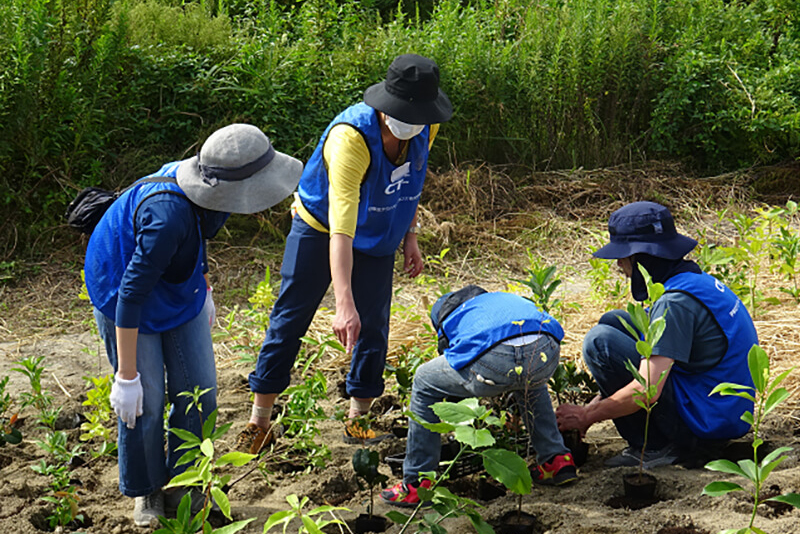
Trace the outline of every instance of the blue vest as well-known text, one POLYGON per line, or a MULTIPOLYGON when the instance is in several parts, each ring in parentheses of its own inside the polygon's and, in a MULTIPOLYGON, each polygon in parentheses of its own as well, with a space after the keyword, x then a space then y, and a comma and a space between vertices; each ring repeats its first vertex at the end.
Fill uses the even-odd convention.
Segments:
POLYGON ((458 370, 464 367, 503 341, 526 334, 549 334, 560 342, 564 336, 563 328, 553 317, 541 311, 529 300, 513 294, 501 292, 490 292, 481 294, 466 301, 449 314, 440 326, 440 330, 449 338, 449 346, 444 350, 444 355, 451 367, 458 370))
POLYGON ((356 229, 353 246, 356 250, 374 256, 385 256, 393 254, 406 234, 417 208, 427 169, 430 127, 426 125, 422 132, 411 139, 406 161, 398 166, 389 161, 384 152, 381 136, 380 121, 377 111, 363 103, 348 108, 335 118, 324 132, 311 158, 305 167, 298 188, 299 195, 304 206, 314 218, 326 227, 330 227, 328 218, 329 204, 328 198, 329 180, 323 156, 323 148, 332 127, 343 122, 354 127, 361 133, 370 152, 370 164, 361 186, 356 229))
MULTIPOLYGON (((87 249, 85 267, 85 281, 92 304, 110 319, 115 320, 119 286, 137 245, 134 229, 134 211, 146 197, 165 191, 172 191, 184 196, 183 191, 174 183, 146 183, 129 188, 110 206, 91 235, 87 249)), ((203 274, 204 242, 201 237, 195 267, 190 277, 184 282, 174 284, 159 280, 147 300, 143 303, 139 331, 145 334, 152 334, 164 332, 186 323, 197 316, 204 307, 206 284, 203 274)), ((177 164, 169 168, 165 166, 166 171, 155 175, 176 177, 177 164)), ((198 236, 200 231, 198 222, 198 236)))
MULTIPOLYGON (((678 363, 671 368, 669 379, 672 384, 677 411, 695 435, 705 439, 733 439, 744 435, 751 427, 739 418, 746 411, 753 411, 754 407, 752 402, 736 396, 709 395, 710 391, 721 382, 729 382, 753 387, 753 383, 748 366, 748 352, 753 345, 758 343, 757 333, 747 310, 741 300, 726 286, 709 274, 681 273, 667 280, 664 284, 666 291, 685 293, 695 298, 710 311, 721 328, 728 341, 727 351, 718 364, 703 373, 690 373, 682 369, 678 363)), ((665 317, 669 322, 669 311, 665 317)))

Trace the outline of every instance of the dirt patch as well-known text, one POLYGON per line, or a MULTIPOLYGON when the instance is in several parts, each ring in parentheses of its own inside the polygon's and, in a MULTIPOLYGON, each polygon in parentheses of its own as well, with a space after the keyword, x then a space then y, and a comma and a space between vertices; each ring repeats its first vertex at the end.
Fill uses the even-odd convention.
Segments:
MULTIPOLYGON (((425 328, 428 308, 442 283, 453 287, 476 282, 491 290, 506 290, 511 279, 524 277, 530 254, 547 264, 557 264, 563 277, 560 298, 577 305, 564 310, 562 322, 567 332, 561 357, 579 361, 581 339, 606 306, 593 298, 586 277, 588 235, 603 231, 606 215, 627 201, 649 199, 668 203, 689 233, 704 226, 709 209, 748 202, 747 176, 700 180, 686 178, 679 167, 665 165, 648 169, 627 168, 530 175, 522 181, 501 169, 477 167, 467 176, 464 171, 431 176, 423 206, 422 253, 430 256, 426 273, 431 279, 411 281, 398 274, 389 356, 390 363, 431 339, 425 328), (452 250, 443 262, 432 262, 446 246, 452 250)), ((93 329, 89 304, 79 298, 80 243, 59 249, 52 259, 0 286, 4 313, 0 319, 0 378, 9 375, 9 390, 15 398, 29 389, 26 377, 10 370, 18 360, 33 355, 44 355, 47 368, 41 382, 63 409, 62 426, 71 446, 96 447, 79 441, 88 387, 83 377, 110 373, 103 348, 93 329)), ((639 510, 609 508, 607 500, 622 494, 622 468, 606 469, 602 461, 620 452, 625 446, 609 422, 592 427, 584 441, 589 451, 577 483, 562 488, 538 487, 522 499, 522 509, 537 518, 539 531, 555 534, 662 534, 714 532, 748 525, 750 509, 745 493, 715 498, 700 495, 705 484, 726 477, 703 469, 678 466, 658 468, 660 502, 639 510)), ((219 319, 214 331, 218 368, 220 424, 234 423, 219 447, 231 449, 237 433, 249 416, 250 401, 246 378, 263 334, 243 312, 249 309, 248 299, 268 267, 276 280, 282 244, 271 232, 262 231, 258 241, 224 237, 211 245, 211 262, 219 319)), ((313 469, 299 460, 295 469, 253 470, 229 469, 235 482, 229 492, 235 519, 258 518, 243 532, 260 533, 269 514, 287 509, 286 495, 308 496, 315 506, 327 503, 351 509, 342 516, 350 522, 370 503, 367 491, 356 484, 350 464, 355 447, 342 442, 342 424, 331 417, 348 402, 337 386, 343 379, 348 360, 335 352, 323 351, 312 367, 324 371, 329 395, 320 405, 329 418, 320 422, 318 440, 331 448, 327 467, 313 469)), ((47 480, 29 467, 47 456, 35 442, 44 438, 32 407, 20 413, 24 442, 0 449, 0 530, 22 534, 41 534, 49 505, 40 498, 47 493, 47 480)), ((133 501, 119 495, 116 460, 105 457, 75 467, 72 472, 81 510, 91 519, 91 525, 72 530, 108 534, 139 534, 150 531, 132 526, 133 501)), ((759 334, 779 370, 792 366, 800 343, 800 313, 794 305, 769 307, 755 319, 759 334)), ((789 377, 791 400, 764 425, 764 437, 775 446, 796 446, 799 425, 795 416, 798 380, 789 377)), ((800 511, 759 507, 756 525, 768 532, 800 532, 800 511)), ((400 396, 391 380, 385 397, 373 407, 378 427, 389 432, 400 411, 400 396)), ((509 494, 480 500, 482 516, 491 523, 517 510, 517 496, 509 494)), ((800 469, 796 455, 791 455, 769 479, 784 492, 799 491, 800 469)), ((477 498, 482 474, 474 473, 450 482, 451 491, 477 498)), ((309 334, 318 341, 330 333, 330 311, 320 311, 309 334)), ((384 440, 377 448, 382 458, 404 453, 405 439, 384 440)), ((472 532, 464 518, 446 521, 448 533, 472 532)), ((375 498, 375 512, 384 515, 392 509, 375 498)), ((397 481, 386 463, 380 471, 397 481)))

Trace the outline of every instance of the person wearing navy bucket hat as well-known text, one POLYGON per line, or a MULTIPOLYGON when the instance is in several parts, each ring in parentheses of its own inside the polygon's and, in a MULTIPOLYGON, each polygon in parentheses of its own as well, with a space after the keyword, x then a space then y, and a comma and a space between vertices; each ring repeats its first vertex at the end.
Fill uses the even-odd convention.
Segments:
MULTIPOLYGON (((666 326, 663 335, 653 348, 649 369, 650 383, 657 384, 663 372, 666 377, 660 384, 652 414, 644 460, 645 469, 680 462, 689 465, 698 465, 718 455, 727 441, 744 435, 750 427, 739 418, 745 411, 754 409, 752 403, 741 397, 708 395, 720 381, 752 385, 747 362, 748 351, 758 340, 754 324, 744 304, 728 287, 684 257, 696 247, 697 241, 678 232, 670 209, 653 202, 633 202, 615 211, 608 220, 609 242, 592 254, 598 258, 615 259, 625 275, 631 278, 631 290, 634 300, 643 301, 647 298, 647 287, 639 266, 643 266, 654 281, 664 285, 665 293, 651 305, 650 320, 664 316, 666 326)), ((598 324, 587 333, 583 343, 583 359, 599 386, 600 394, 586 406, 563 404, 555 412, 561 430, 577 429, 584 433, 594 423, 611 419, 628 445, 621 453, 605 461, 609 467, 638 465, 644 437, 645 413, 634 403, 633 392, 642 389, 625 367, 626 360, 634 364, 645 377, 648 367, 636 350, 636 339, 623 327, 620 317, 633 324, 626 311, 614 310, 603 315, 598 324)))
POLYGON ((379 439, 363 420, 373 400, 384 392, 383 373, 387 349, 395 250, 402 246, 404 272, 414 278, 424 267, 417 241, 417 208, 426 175, 429 151, 441 123, 450 119, 453 112, 451 102, 439 86, 440 74, 436 62, 420 55, 406 54, 394 58, 384 80, 365 89, 362 102, 345 109, 327 126, 305 168, 293 204, 293 220, 283 256, 281 289, 270 318, 270 324, 249 381, 254 400, 250 419, 237 438, 237 449, 257 453, 275 438, 270 431, 272 408, 278 395, 289 385, 291 369, 305 334, 328 287, 332 282, 336 308, 332 330, 352 359, 345 387, 351 403, 343 437, 345 443, 362 443, 379 439))
MULTIPOLYGON (((202 397, 204 419, 216 408, 216 374, 211 332, 216 312, 209 283, 206 240, 214 237, 232 213, 251 214, 271 207, 291 195, 300 178, 303 165, 299 160, 275 150, 267 136, 256 125, 232 124, 214 131, 203 144, 197 156, 163 165, 157 172, 133 183, 110 205, 91 234, 85 257, 85 281, 98 329, 115 375, 109 400, 118 418, 119 487, 123 495, 134 498, 133 522, 140 527, 158 525, 158 517, 176 509, 186 491, 181 489, 161 490, 164 485, 189 466, 179 464, 181 440, 170 435, 165 444, 165 397, 171 404, 166 426, 200 435, 202 423, 196 413, 189 411, 189 399, 179 393, 197 388, 209 389, 202 397)), ((201 491, 191 490, 191 508, 197 513, 205 501, 201 491)))

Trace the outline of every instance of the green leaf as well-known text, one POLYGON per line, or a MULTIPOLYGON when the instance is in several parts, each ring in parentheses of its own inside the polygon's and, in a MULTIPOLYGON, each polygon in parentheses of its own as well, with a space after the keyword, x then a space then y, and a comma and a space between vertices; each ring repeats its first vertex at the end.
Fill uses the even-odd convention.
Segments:
POLYGON ((491 476, 504 485, 511 491, 521 495, 525 495, 531 492, 531 476, 526 463, 520 456, 513 452, 505 449, 488 449, 481 452, 484 467, 491 476))
POLYGON ((200 474, 194 470, 186 470, 184 473, 174 476, 164 488, 170 488, 197 485, 202 481, 200 474))
POLYGON ((713 496, 720 496, 735 491, 744 491, 740 485, 731 482, 723 481, 715 481, 705 486, 702 492, 702 494, 713 496))
POLYGON ((215 429, 209 438, 211 441, 215 441, 227 433, 233 423, 227 423, 215 429))
POLYGON ((786 370, 782 372, 772 381, 768 387, 768 391, 770 392, 779 386, 788 376, 794 369, 794 367, 790 367, 792 368, 786 370))
POLYGON ((792 451, 792 447, 780 447, 775 450, 771 452, 763 458, 761 462, 761 467, 766 465, 774 460, 783 453, 792 451))
POLYGON ((737 463, 741 468, 745 475, 745 477, 754 482, 756 481, 756 466, 753 460, 741 460, 737 463))
POLYGON ((263 533, 266 533, 276 525, 288 523, 295 515, 294 510, 285 510, 274 513, 270 516, 265 523, 263 529, 263 533))
POLYGON ((769 501, 773 501, 780 502, 791 505, 796 508, 800 508, 800 494, 796 493, 788 493, 790 494, 781 495, 767 499, 769 501))
MULTIPOLYGON (((635 345, 637 352, 644 358, 649 358, 652 354, 652 346, 646 341, 638 340, 635 345)), ((627 361, 626 359, 626 363, 630 363, 627 361)))
POLYGON ((647 339, 648 343, 653 347, 657 345, 663 335, 666 326, 666 322, 665 317, 661 316, 652 321, 649 328, 647 339))
POLYGON ((308 534, 324 534, 319 527, 312 518, 306 516, 302 516, 301 519, 303 525, 308 532, 308 534))
POLYGON ((457 441, 475 449, 491 446, 495 443, 495 439, 488 429, 476 429, 470 426, 458 426, 455 430, 454 434, 457 441))
POLYGON ((196 458, 201 454, 200 450, 196 448, 192 448, 194 449, 188 451, 181 456, 177 462, 175 466, 179 466, 191 463, 193 463, 196 458))
POLYGON ((212 433, 217 419, 218 410, 214 409, 203 424, 201 434, 204 439, 210 439, 212 433))
POLYGON ((184 429, 176 428, 171 428, 170 431, 171 432, 178 437, 188 444, 194 445, 195 446, 200 444, 200 439, 192 433, 184 429))
POLYGON ((625 360, 625 366, 627 370, 631 373, 636 381, 643 386, 646 386, 646 379, 640 374, 638 368, 632 364, 629 360, 625 360))
POLYGON ((469 398, 463 400, 458 403, 443 402, 439 402, 432 405, 433 412, 439 417, 442 422, 449 423, 453 425, 459 425, 471 423, 482 414, 478 410, 478 402, 476 398, 469 398))
POLYGON ((231 508, 229 500, 226 494, 218 487, 212 485, 211 492, 211 496, 213 500, 219 507, 224 516, 230 520, 232 519, 231 514, 231 508))
POLYGON ((483 518, 477 511, 467 509, 466 512, 475 530, 479 534, 495 534, 494 530, 483 518))
POLYGON ((788 398, 791 394, 784 388, 778 388, 770 393, 766 401, 763 413, 762 414, 762 418, 770 412, 779 404, 788 398))
POLYGON ((214 530, 212 534, 233 534, 243 529, 250 523, 256 520, 256 518, 250 518, 244 520, 238 521, 214 530))
POLYGON ((713 471, 721 472, 738 475, 743 477, 747 477, 744 471, 736 464, 728 460, 715 460, 708 463, 705 466, 706 469, 713 471))
POLYGON ((747 423, 751 426, 755 425, 754 424, 754 417, 752 413, 753 412, 747 411, 739 418, 743 421, 747 423))
POLYGON ((200 449, 204 455, 209 458, 213 458, 214 452, 214 448, 213 443, 208 439, 204 439, 200 446, 200 449))
POLYGON ((769 358, 764 349, 757 345, 753 345, 748 354, 748 365, 754 384, 755 389, 759 392, 764 392, 766 386, 769 370, 769 358))
POLYGON ((410 516, 397 511, 390 511, 385 514, 388 519, 397 524, 405 524, 408 520, 410 516))
POLYGON ((232 451, 223 455, 217 460, 216 465, 221 466, 231 464, 239 468, 258 456, 254 454, 244 453, 236 451, 232 451))

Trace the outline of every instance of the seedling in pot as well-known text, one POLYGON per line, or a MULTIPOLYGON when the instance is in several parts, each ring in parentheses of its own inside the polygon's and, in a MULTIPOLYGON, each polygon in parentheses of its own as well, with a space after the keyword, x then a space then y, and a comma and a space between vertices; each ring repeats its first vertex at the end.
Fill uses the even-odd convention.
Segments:
POLYGON ((334 515, 334 511, 351 511, 347 508, 324 505, 308 511, 303 510, 309 500, 308 496, 300 499, 294 494, 290 494, 285 498, 290 506, 289 510, 280 511, 271 515, 264 525, 263 532, 265 534, 277 525, 283 525, 283 532, 285 533, 290 522, 295 519, 300 519, 301 525, 297 534, 323 534, 323 528, 331 524, 339 526, 341 532, 345 529, 351 532, 345 523, 334 515), (325 514, 329 515, 334 519, 323 519, 325 514))
MULTIPOLYGON (((768 454, 759 462, 758 449, 764 442, 759 435, 761 425, 768 414, 791 395, 780 385, 794 368, 787 369, 770 381, 770 359, 762 347, 755 345, 748 352, 748 364, 754 387, 730 383, 720 383, 708 394, 733 395, 745 398, 753 402, 755 414, 747 410, 740 419, 751 425, 753 433, 753 460, 745 459, 735 463, 728 460, 715 460, 705 465, 706 469, 736 475, 750 481, 753 485, 753 491, 749 493, 753 499, 753 508, 748 526, 741 529, 726 529, 720 534, 764 534, 764 531, 754 526, 758 505, 768 501, 784 503, 800 509, 800 494, 792 493, 761 499, 761 492, 767 478, 775 468, 788 458, 785 454, 793 449, 789 447, 781 447, 768 454)), ((745 491, 743 487, 736 483, 727 481, 717 481, 709 484, 702 490, 704 495, 719 496, 736 491, 745 491)))
POLYGON ((651 321, 649 313, 651 306, 664 294, 664 286, 660 283, 654 283, 644 266, 638 265, 646 284, 648 297, 644 302, 628 303, 627 310, 633 324, 628 323, 624 318, 618 317, 626 329, 636 340, 636 350, 646 362, 645 377, 640 373, 638 368, 629 361, 625 362, 626 367, 640 385, 642 389, 634 391, 633 396, 634 402, 646 412, 643 444, 640 459, 638 471, 638 483, 643 485, 643 471, 644 455, 646 450, 651 412, 656 404, 654 400, 658 393, 658 389, 668 374, 668 370, 663 371, 656 382, 652 383, 650 376, 650 360, 653 349, 662 336, 666 325, 666 321, 664 315, 651 321))
POLYGON ((360 488, 361 486, 361 481, 365 482, 369 490, 370 504, 365 518, 364 515, 359 516, 356 523, 356 532, 383 532, 386 528, 386 518, 379 516, 374 516, 374 493, 373 489, 376 485, 380 485, 389 480, 387 476, 378 472, 379 459, 379 455, 377 451, 364 448, 356 450, 352 458, 352 463, 360 488), (358 527, 362 522, 365 526, 362 528, 358 527))

